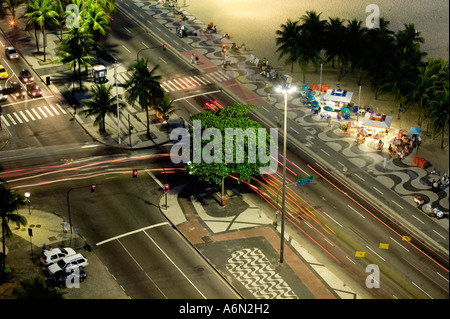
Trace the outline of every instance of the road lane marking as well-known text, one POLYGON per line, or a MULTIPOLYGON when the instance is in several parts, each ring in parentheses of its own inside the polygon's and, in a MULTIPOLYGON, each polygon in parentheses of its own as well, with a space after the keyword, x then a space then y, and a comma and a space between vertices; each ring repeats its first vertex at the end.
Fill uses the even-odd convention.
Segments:
POLYGON ((430 295, 415 283, 413 281, 412 284, 413 284, 424 293, 430 298, 433 299, 435 299, 430 296, 432 295, 430 295))
POLYGON ((67 114, 66 113, 65 111, 61 105, 57 103, 58 104, 56 104, 58 108, 62 111, 63 114, 67 114))
POLYGON ((40 116, 37 112, 34 108, 32 110, 34 114, 35 114, 38 119, 42 119, 41 118, 40 116))
POLYGON ((434 232, 439 236, 444 239, 447 239, 445 237, 434 230, 432 231, 434 232))
POLYGON ((393 200, 391 201, 398 206, 402 209, 404 208, 393 200))
POLYGON ((364 179, 357 174, 355 172, 354 176, 355 176, 362 180, 362 181, 366 181, 364 179))
POLYGON ((17 124, 13 118, 10 114, 8 114, 6 115, 10 118, 9 119, 13 125, 16 125, 17 124))
POLYGON ((38 110, 42 113, 45 118, 48 118, 47 114, 45 113, 41 107, 38 107, 38 110))
POLYGON ((423 224, 425 224, 423 221, 414 215, 411 216, 413 217, 423 224))
POLYGON ((174 266, 185 278, 197 291, 205 300, 206 298, 207 297, 203 295, 203 294, 195 285, 186 275, 164 251, 150 236, 147 232, 144 232, 147 236, 154 244, 166 257, 174 266))
POLYGON ((410 251, 402 245, 391 237, 389 238, 396 243, 401 247, 407 251, 408 252, 410 251))
POLYGON ((47 106, 48 105, 44 105, 45 110, 49 113, 52 118, 54 115, 49 109, 47 106))
POLYGON ((378 254, 372 249, 368 246, 365 246, 370 250, 381 259, 384 261, 387 261, 385 259, 378 254))
POLYGON ((330 218, 332 220, 341 227, 344 227, 333 218, 325 212, 323 212, 324 214, 328 216, 328 218, 330 218))
POLYGON ((346 205, 359 215, 363 218, 365 219, 365 216, 364 216, 355 209, 349 205, 346 205))
POLYGON ((23 117, 26 122, 29 122, 28 118, 26 117, 23 111, 19 111, 20 115, 23 117))
POLYGON ((23 123, 23 121, 22 120, 16 112, 13 113, 13 114, 17 119, 19 123, 23 123))
POLYGON ((52 107, 53 113, 54 111, 56 115, 60 115, 56 108, 54 106, 50 104, 51 109, 52 107))
POLYGON ((35 119, 29 110, 27 110, 29 109, 25 110, 29 117, 34 121, 35 119))
POLYGON ((169 223, 167 222, 157 224, 148 226, 132 231, 116 236, 102 241, 97 243, 96 242, 96 246, 99 246, 111 241, 119 239, 136 233, 146 231, 144 230, 162 226, 165 225, 169 225, 169 223))
POLYGON ((383 195, 383 193, 375 187, 372 188, 374 189, 378 192, 383 195))
POLYGON ((131 51, 123 45, 122 46, 123 48, 130 53, 131 53, 131 51))
POLYGON ((0 117, 2 121, 3 119, 3 121, 6 125, 8 128, 10 126, 9 122, 6 120, 5 116, 1 116, 2 117, 0 117))
POLYGON ((326 155, 330 156, 331 155, 322 149, 320 150, 326 154, 326 155))

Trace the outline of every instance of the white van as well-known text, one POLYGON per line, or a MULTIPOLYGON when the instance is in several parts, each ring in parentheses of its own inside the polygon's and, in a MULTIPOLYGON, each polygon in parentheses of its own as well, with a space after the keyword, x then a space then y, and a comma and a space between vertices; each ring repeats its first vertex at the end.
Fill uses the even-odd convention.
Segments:
POLYGON ((51 265, 47 268, 49 274, 52 276, 57 272, 60 271, 70 272, 73 269, 86 267, 88 264, 87 258, 85 257, 81 254, 76 254, 64 258, 55 263, 51 265))

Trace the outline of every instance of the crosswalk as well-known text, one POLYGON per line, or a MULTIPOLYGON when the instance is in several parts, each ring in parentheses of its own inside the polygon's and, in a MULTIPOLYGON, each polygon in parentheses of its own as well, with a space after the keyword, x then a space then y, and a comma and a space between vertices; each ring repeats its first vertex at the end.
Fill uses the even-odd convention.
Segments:
POLYGON ((55 106, 51 104, 28 109, 21 111, 4 114, 3 113, 2 120, 6 126, 17 125, 33 121, 49 118, 63 114, 66 114, 66 112, 60 104, 56 103, 55 106))
MULTIPOLYGON (((219 70, 214 72, 205 73, 204 75, 194 76, 188 76, 175 78, 163 81, 162 80, 160 84, 164 91, 168 93, 176 91, 192 89, 203 86, 209 85, 213 83, 223 82, 231 79, 231 77, 223 71, 219 70)), ((119 73, 122 80, 121 82, 124 83, 129 79, 128 73, 119 73)))

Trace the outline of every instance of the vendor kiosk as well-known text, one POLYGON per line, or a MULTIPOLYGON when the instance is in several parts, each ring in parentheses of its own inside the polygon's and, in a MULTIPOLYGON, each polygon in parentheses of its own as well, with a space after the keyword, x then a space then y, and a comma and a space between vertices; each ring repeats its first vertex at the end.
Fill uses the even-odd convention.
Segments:
POLYGON ((103 65, 94 65, 92 70, 92 74, 94 79, 94 83, 100 83, 107 82, 107 77, 106 79, 107 71, 107 70, 105 66, 103 65))

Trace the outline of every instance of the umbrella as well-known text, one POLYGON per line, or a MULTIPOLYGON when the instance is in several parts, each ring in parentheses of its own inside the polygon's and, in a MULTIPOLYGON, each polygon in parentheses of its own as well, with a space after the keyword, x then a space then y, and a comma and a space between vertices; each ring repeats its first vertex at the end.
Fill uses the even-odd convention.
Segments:
POLYGON ((315 106, 319 107, 320 105, 318 101, 313 101, 311 104, 311 106, 315 106))
POLYGON ((349 108, 345 107, 344 106, 341 110, 341 113, 350 113, 350 112, 349 108))
POLYGON ((415 135, 420 134, 420 128, 415 127, 411 127, 410 131, 410 135, 411 134, 415 135))
POLYGON ((315 96, 314 95, 310 95, 309 97, 308 95, 308 101, 310 101, 310 102, 315 100, 315 96))
POLYGON ((315 110, 319 108, 319 105, 314 105, 312 104, 311 106, 312 110, 315 110))
POLYGON ((367 135, 367 132, 365 128, 359 128, 357 131, 357 133, 363 135, 367 135))
POLYGON ((180 27, 181 29, 186 30, 187 30, 187 26, 184 25, 180 27))
POLYGON ((309 85, 304 85, 300 88, 303 90, 308 90, 309 89, 309 85))
POLYGON ((377 134, 373 134, 372 137, 375 139, 382 139, 383 137, 383 135, 379 133, 375 133, 377 134))
POLYGON ((399 129, 395 130, 395 133, 398 134, 400 132, 402 132, 402 134, 406 134, 408 132, 404 129, 399 129))
POLYGON ((334 109, 329 106, 325 106, 324 109, 326 111, 334 111, 332 110, 334 109))

